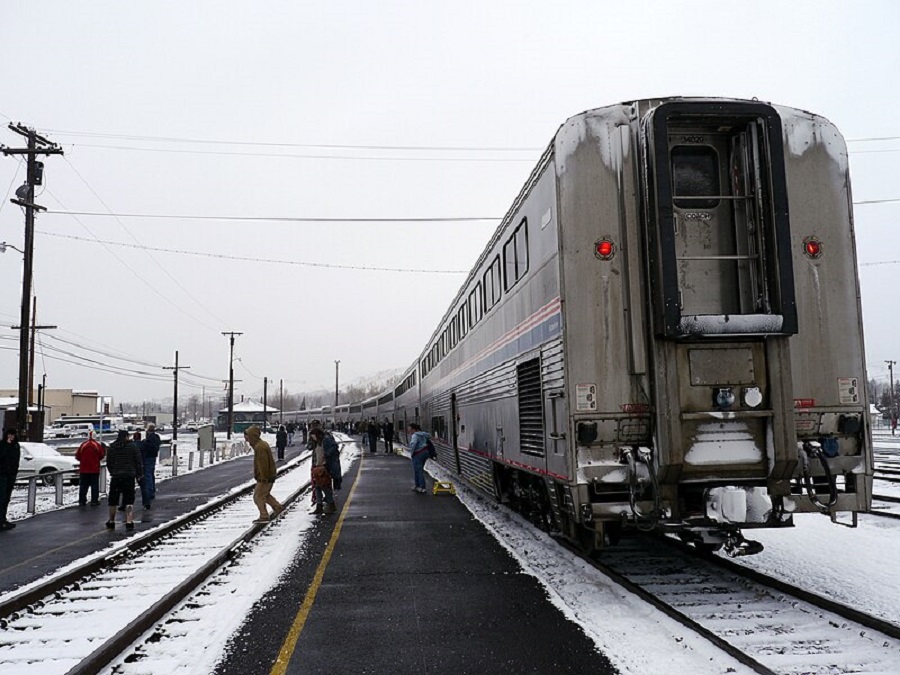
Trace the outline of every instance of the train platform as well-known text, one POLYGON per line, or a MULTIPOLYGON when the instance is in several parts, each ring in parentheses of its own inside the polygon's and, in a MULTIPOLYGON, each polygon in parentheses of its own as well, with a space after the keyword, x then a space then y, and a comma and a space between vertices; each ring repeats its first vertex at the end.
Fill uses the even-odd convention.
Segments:
POLYGON ((537 580, 521 572, 518 564, 453 495, 431 493, 413 493, 410 461, 402 455, 364 452, 345 476, 336 514, 320 517, 305 549, 288 574, 255 605, 216 671, 219 675, 255 673, 586 673, 612 673, 616 671, 581 630, 553 606, 537 580))
MULTIPOLYGON (((122 514, 118 514, 116 530, 106 530, 105 523, 109 515, 105 494, 99 506, 71 506, 34 515, 18 521, 16 529, 0 532, 0 594, 19 588, 77 560, 108 547, 111 542, 130 536, 124 529, 122 514)), ((252 454, 207 466, 202 469, 157 482, 157 496, 150 510, 144 511, 137 493, 134 521, 136 525, 135 534, 187 513, 253 478, 253 458, 252 454)), ((293 446, 286 448, 285 461, 291 460, 306 448, 296 441, 293 446)))

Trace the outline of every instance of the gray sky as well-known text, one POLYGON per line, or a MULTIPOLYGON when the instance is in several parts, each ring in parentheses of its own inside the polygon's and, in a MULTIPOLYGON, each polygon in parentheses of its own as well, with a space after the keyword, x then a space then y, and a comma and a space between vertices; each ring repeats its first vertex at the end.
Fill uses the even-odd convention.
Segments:
MULTIPOLYGON (((60 326, 42 335, 35 380, 47 373, 47 386, 98 390, 123 402, 170 396, 174 351, 189 369, 181 379, 180 396, 221 394, 228 369, 228 341, 220 332, 236 330, 236 394, 257 395, 265 375, 293 391, 334 386, 334 360, 341 360, 341 383, 408 366, 415 359, 466 275, 442 272, 469 270, 557 127, 570 115, 619 101, 671 95, 750 96, 814 111, 832 120, 849 141, 855 200, 897 200, 900 153, 898 99, 900 4, 894 2, 603 2, 416 2, 91 2, 8 0, 0 4, 2 88, 0 92, 0 144, 20 148, 24 141, 5 127, 11 121, 27 124, 63 146, 66 156, 45 158, 45 184, 36 201, 54 211, 205 217, 201 219, 45 214, 37 219, 34 281, 40 323, 60 326), (210 216, 281 218, 492 218, 465 222, 307 222, 216 220, 210 216), (150 373, 136 378, 108 372, 127 369, 150 373), (357 268, 431 270, 397 272, 357 268)), ((870 265, 900 259, 900 202, 856 206, 856 220, 870 377, 883 377, 886 359, 900 359, 891 289, 900 284, 900 264, 870 265)), ((17 330, 21 299, 21 256, 11 249, 0 257, 0 387, 17 387, 17 330)), ((25 178, 18 159, 0 156, 0 240, 22 247, 25 215, 7 200, 25 178)))

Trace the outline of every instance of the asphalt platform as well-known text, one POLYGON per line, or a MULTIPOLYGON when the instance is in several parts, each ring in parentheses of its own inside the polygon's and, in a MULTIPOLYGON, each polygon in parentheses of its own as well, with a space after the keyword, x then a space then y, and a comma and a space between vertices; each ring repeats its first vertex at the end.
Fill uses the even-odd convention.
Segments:
MULTIPOLYGON (((106 495, 101 495, 100 506, 72 506, 39 514, 17 521, 16 529, 0 532, 0 594, 16 589, 76 560, 105 548, 113 541, 127 537, 189 512, 235 487, 253 479, 253 455, 222 462, 157 483, 157 495, 150 511, 144 511, 141 506, 140 492, 136 487, 135 526, 134 533, 125 533, 123 513, 117 513, 117 526, 112 532, 104 527, 108 516, 106 495)), ((292 459, 306 448, 297 442, 286 450, 285 461, 292 459)))
MULTIPOLYGON (((256 605, 226 647, 226 656, 215 671, 217 675, 295 674, 512 673, 589 673, 603 675, 617 672, 582 631, 550 603, 542 586, 519 569, 518 564, 452 494, 433 494, 430 476, 426 495, 413 492, 411 462, 403 455, 365 452, 346 471, 336 513, 319 517, 288 573, 256 605)), ((19 522, 17 529, 0 533, 0 595, 108 546, 111 539, 128 537, 121 522, 112 533, 104 528, 108 507, 71 507, 36 515, 19 522)), ((157 498, 150 513, 136 508, 136 532, 182 514, 252 479, 252 454, 158 483, 157 498)), ((288 461, 304 448, 298 443, 286 449, 288 461)))
POLYGON ((305 549, 281 584, 260 600, 228 648, 228 657, 217 667, 217 675, 341 673, 479 673, 591 673, 600 675, 617 672, 589 639, 552 604, 536 580, 522 572, 516 562, 453 495, 432 493, 430 480, 427 494, 413 493, 410 460, 400 455, 365 452, 344 479, 336 514, 320 517, 305 549))

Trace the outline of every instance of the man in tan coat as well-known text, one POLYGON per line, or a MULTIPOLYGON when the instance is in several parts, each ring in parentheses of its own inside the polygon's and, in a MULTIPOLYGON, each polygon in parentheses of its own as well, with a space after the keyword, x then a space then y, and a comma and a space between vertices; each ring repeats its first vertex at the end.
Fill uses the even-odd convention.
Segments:
POLYGON ((270 520, 267 505, 272 506, 274 512, 272 517, 278 516, 284 508, 271 493, 276 476, 276 466, 269 443, 261 439, 260 427, 254 425, 247 428, 244 432, 244 437, 254 450, 254 477, 256 481, 256 486, 254 492, 254 501, 259 510, 259 516, 255 523, 264 523, 270 520))

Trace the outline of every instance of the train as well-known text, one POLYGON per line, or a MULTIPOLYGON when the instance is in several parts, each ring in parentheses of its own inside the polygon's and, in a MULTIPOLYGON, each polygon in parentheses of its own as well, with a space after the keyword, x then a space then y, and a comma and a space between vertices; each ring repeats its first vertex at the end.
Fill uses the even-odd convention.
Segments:
POLYGON ((581 112, 561 124, 425 346, 394 387, 364 401, 293 413, 293 418, 346 424, 365 419, 390 420, 400 431, 413 421, 431 434, 445 470, 593 554, 632 530, 673 534, 703 550, 748 556, 763 548, 744 534, 754 529, 793 527, 795 513, 820 513, 852 527, 872 503, 873 462, 859 284, 846 143, 834 124, 815 113, 757 100, 673 97, 630 101, 581 112))

